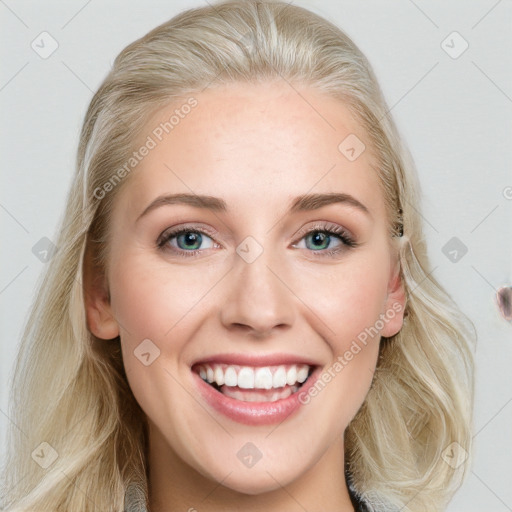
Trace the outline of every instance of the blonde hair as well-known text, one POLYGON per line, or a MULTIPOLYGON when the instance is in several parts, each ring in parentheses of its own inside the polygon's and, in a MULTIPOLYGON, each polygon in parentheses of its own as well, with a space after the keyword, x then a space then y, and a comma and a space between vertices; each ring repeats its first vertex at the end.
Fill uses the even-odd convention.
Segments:
POLYGON ((400 333, 382 341, 373 383, 363 405, 345 432, 345 456, 351 487, 372 507, 406 507, 411 511, 442 510, 460 484, 468 468, 469 458, 456 469, 445 461, 444 451, 457 445, 470 452, 473 389, 472 331, 467 327, 470 323, 431 275, 418 206, 419 188, 413 162, 400 138, 369 63, 352 41, 336 26, 303 8, 278 2, 236 0, 185 11, 126 47, 116 58, 112 69, 90 103, 80 136, 76 177, 72 184, 56 245, 58 249, 39 284, 13 372, 8 450, 3 477, 3 507, 8 511, 81 512, 96 510, 122 511, 126 492, 140 489, 140 507, 147 506, 147 419, 130 390, 123 367, 119 338, 108 341, 96 339, 87 329, 82 281, 85 251, 91 251, 99 273, 105 272, 109 220, 113 202, 129 176, 98 200, 98 193, 130 156, 134 143, 150 115, 168 103, 190 97, 207 87, 229 83, 280 80, 310 86, 344 102, 365 129, 379 162, 377 168, 387 204, 390 234, 397 237, 402 277, 407 296, 405 321, 400 333), (38 449, 55 456, 50 447, 57 452, 55 461, 45 469, 36 464, 38 449))

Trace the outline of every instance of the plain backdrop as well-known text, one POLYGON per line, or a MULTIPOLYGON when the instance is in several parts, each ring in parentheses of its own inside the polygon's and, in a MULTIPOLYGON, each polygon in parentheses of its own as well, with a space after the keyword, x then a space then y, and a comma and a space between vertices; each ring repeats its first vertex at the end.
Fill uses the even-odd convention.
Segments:
MULTIPOLYGON (((417 164, 423 195, 422 211, 434 276, 444 285, 464 312, 473 320, 478 332, 476 406, 474 420, 475 462, 469 477, 449 507, 449 512, 512 511, 512 325, 499 315, 495 298, 498 287, 512 284, 512 2, 506 0, 450 1, 445 0, 347 1, 342 0, 298 1, 293 3, 310 9, 339 25, 366 54, 374 68, 392 112, 417 164), (457 243, 457 261, 449 254, 457 243)), ((0 273, 1 354, 0 363, 0 427, 2 456, 5 449, 4 435, 8 421, 8 382, 22 328, 43 264, 31 249, 44 237, 55 241, 57 226, 75 170, 74 164, 80 126, 90 99, 109 70, 115 57, 126 45, 184 9, 207 4, 203 1, 150 0, 143 2, 74 0, 34 3, 27 0, 1 0, 0 5, 2 44, 0 48, 1 167, 0 214, 2 247, 0 273)))

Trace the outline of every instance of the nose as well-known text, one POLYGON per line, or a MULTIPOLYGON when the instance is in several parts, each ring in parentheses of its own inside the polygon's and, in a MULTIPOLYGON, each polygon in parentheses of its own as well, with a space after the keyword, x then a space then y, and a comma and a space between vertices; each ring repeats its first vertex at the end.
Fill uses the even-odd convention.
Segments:
POLYGON ((249 263, 237 255, 235 257, 234 267, 229 274, 229 282, 224 303, 221 307, 221 321, 226 328, 231 331, 237 331, 258 338, 266 337, 277 329, 285 330, 293 324, 295 313, 294 294, 288 287, 289 285, 280 265, 270 260, 268 251, 264 251, 255 261, 249 263))

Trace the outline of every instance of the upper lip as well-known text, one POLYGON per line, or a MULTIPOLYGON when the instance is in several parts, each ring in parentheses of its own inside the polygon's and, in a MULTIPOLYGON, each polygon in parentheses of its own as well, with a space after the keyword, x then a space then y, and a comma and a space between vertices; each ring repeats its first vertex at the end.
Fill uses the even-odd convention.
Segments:
POLYGON ((204 364, 213 363, 255 367, 264 366, 274 366, 292 364, 306 364, 310 366, 318 366, 319 363, 303 356, 282 353, 262 354, 224 353, 226 354, 217 354, 201 358, 194 361, 191 366, 199 364, 204 364))

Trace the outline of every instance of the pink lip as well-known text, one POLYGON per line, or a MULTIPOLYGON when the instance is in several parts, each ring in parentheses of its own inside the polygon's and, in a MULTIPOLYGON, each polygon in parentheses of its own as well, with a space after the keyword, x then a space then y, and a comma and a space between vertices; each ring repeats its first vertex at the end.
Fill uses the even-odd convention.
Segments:
MULTIPOLYGON (((296 414, 302 404, 299 400, 299 396, 305 392, 314 385, 321 372, 321 368, 317 367, 303 385, 294 393, 287 398, 273 402, 246 402, 234 399, 226 396, 207 383, 196 373, 192 372, 194 378, 200 394, 209 405, 216 411, 239 423, 253 426, 280 423, 296 414)), ((251 363, 255 366, 259 366, 260 364, 251 363)), ((280 364, 285 364, 281 358, 280 364)), ((210 358, 208 361, 214 362, 210 358)), ((225 358, 221 360, 225 363, 225 358)))
POLYGON ((306 364, 310 366, 318 366, 319 363, 297 355, 287 354, 266 354, 261 355, 249 354, 243 354, 228 353, 224 354, 218 354, 196 360, 191 366, 200 363, 224 363, 229 365, 250 366, 256 367, 261 366, 274 366, 290 364, 306 364))

